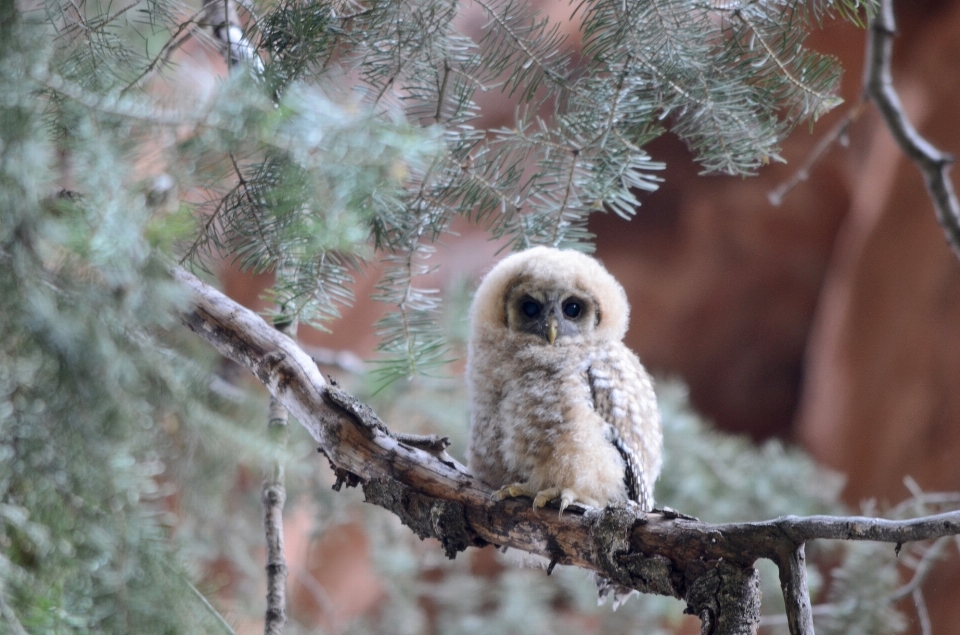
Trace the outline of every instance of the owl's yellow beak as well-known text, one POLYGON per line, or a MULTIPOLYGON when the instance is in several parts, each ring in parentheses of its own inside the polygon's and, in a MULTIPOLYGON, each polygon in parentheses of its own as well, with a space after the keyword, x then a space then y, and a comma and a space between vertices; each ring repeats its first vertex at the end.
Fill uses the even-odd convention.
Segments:
POLYGON ((550 345, 554 345, 558 332, 558 321, 556 317, 551 315, 548 320, 547 331, 547 338, 550 345))

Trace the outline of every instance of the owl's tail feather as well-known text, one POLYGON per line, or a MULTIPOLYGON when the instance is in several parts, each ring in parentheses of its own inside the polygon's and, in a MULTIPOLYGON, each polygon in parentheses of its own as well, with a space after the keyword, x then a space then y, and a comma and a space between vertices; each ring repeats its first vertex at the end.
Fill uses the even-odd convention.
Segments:
POLYGON ((608 598, 612 598, 612 609, 615 611, 634 594, 639 595, 638 591, 612 582, 609 579, 595 573, 595 579, 598 589, 598 606, 605 604, 608 598))
POLYGON ((502 559, 511 564, 518 567, 548 570, 550 563, 550 559, 513 548, 501 547, 502 559))
MULTIPOLYGON (((613 582, 599 574, 595 573, 593 575, 598 591, 598 605, 604 605, 608 598, 612 598, 612 609, 616 610, 633 595, 639 595, 638 591, 613 582)), ((551 571, 551 561, 547 558, 517 549, 502 547, 500 551, 504 560, 513 565, 528 568, 537 568, 551 571)))

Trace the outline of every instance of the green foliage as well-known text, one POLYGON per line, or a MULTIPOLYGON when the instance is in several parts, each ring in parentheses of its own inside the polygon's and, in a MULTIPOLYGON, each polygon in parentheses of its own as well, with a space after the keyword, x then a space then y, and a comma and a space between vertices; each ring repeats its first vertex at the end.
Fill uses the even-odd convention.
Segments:
POLYGON ((758 521, 784 515, 842 514, 844 510, 838 500, 843 484, 843 478, 811 462, 800 449, 784 447, 780 440, 770 440, 758 447, 748 438, 724 434, 710 428, 689 408, 684 388, 680 384, 667 383, 659 387, 658 394, 665 425, 664 458, 665 471, 656 488, 657 502, 713 522, 758 521))
POLYGON ((3 621, 13 632, 58 633, 119 632, 166 633, 212 628, 217 618, 197 599, 173 555, 161 507, 165 419, 194 417, 196 382, 202 375, 196 363, 172 350, 163 339, 171 324, 170 310, 184 299, 143 236, 150 211, 118 161, 128 128, 116 120, 97 119, 81 109, 67 108, 56 118, 42 118, 37 106, 38 85, 24 74, 43 72, 50 50, 36 45, 48 39, 49 29, 19 19, 8 2, 0 6, 0 225, 0 327, 4 334, 0 350, 0 566, 3 621), (86 195, 57 195, 58 154, 69 150, 74 160, 73 177, 91 186, 86 195))
MULTIPOLYGON (((600 0, 580 5, 585 50, 575 63, 556 26, 517 0, 477 1, 488 24, 476 41, 460 31, 452 1, 275 2, 250 9, 248 33, 263 59, 198 96, 143 89, 175 72, 170 56, 189 38, 202 38, 201 7, 156 0, 117 7, 108 2, 48 2, 28 13, 0 0, 0 416, 0 623, 4 632, 113 633, 227 632, 228 628, 189 583, 210 562, 226 562, 246 581, 231 588, 241 608, 261 612, 258 499, 249 475, 263 459, 263 404, 223 381, 210 381, 211 354, 180 332, 171 316, 185 299, 166 274, 171 262, 181 259, 212 270, 223 258, 277 278, 270 292, 280 315, 323 327, 351 297, 348 285, 361 262, 377 259, 385 269, 376 296, 397 309, 378 325, 386 363, 371 384, 432 370, 462 346, 462 312, 469 294, 460 289, 444 317, 439 293, 421 283, 436 245, 458 215, 480 224, 511 247, 550 244, 590 249, 586 217, 596 210, 631 216, 643 192, 656 188, 660 166, 642 147, 668 128, 689 142, 706 170, 746 175, 777 156, 777 144, 789 127, 834 105, 835 64, 802 48, 803 33, 829 12, 860 20, 863 2, 728 2, 721 10, 693 0, 600 0), (516 122, 490 134, 477 128, 476 91, 500 90, 519 101, 516 122), (160 168, 173 179, 173 207, 151 177, 160 168)), ((660 631, 681 619, 677 601, 644 596, 615 613, 596 607, 592 582, 577 571, 507 570, 482 579, 472 574, 466 557, 450 563, 397 526, 393 518, 329 490, 329 476, 305 434, 294 434, 288 456, 289 500, 314 497, 321 531, 348 518, 364 517, 389 602, 387 612, 349 625, 356 632, 573 632, 582 618, 602 632, 660 631)), ((688 410, 682 389, 668 384, 663 391, 668 460, 658 501, 714 521, 837 511, 837 480, 814 467, 802 454, 773 443, 761 448, 712 432, 688 410)), ((463 386, 428 377, 392 385, 378 395, 386 420, 408 422, 409 431, 447 433, 462 452, 467 418, 463 386)), ((888 605, 877 604, 897 583, 895 564, 844 546, 845 563, 827 601, 839 607, 836 630, 898 622, 888 605), (875 583, 868 596, 852 582, 862 576, 875 583)))
POLYGON ((646 191, 656 190, 662 166, 646 153, 643 146, 669 129, 690 143, 706 171, 748 175, 778 156, 779 141, 797 122, 816 118, 840 102, 835 96, 839 73, 835 61, 803 48, 806 31, 831 12, 856 21, 872 5, 856 0, 776 1, 709 4, 694 0, 631 1, 597 0, 571 6, 583 34, 583 50, 576 63, 561 24, 538 14, 524 0, 475 0, 486 22, 480 37, 470 38, 457 23, 459 3, 448 0, 417 2, 387 0, 310 2, 285 0, 263 8, 248 36, 259 43, 263 64, 249 67, 263 95, 283 105, 291 92, 348 84, 352 89, 336 98, 360 114, 353 124, 320 116, 334 105, 310 91, 299 112, 318 115, 312 123, 335 131, 342 122, 352 138, 351 153, 340 155, 315 135, 308 115, 287 122, 302 134, 289 136, 283 147, 247 153, 229 169, 211 170, 211 213, 190 255, 208 246, 254 270, 276 272, 279 309, 314 325, 338 315, 336 303, 349 302, 348 283, 357 258, 377 257, 386 272, 374 297, 396 308, 376 327, 381 338, 381 377, 386 381, 429 371, 449 358, 436 321, 440 308, 437 292, 416 282, 428 271, 433 246, 458 215, 472 218, 517 249, 541 243, 590 250, 587 218, 591 212, 609 210, 629 219, 646 191), (355 133, 399 118, 417 127, 437 144, 427 153, 410 138, 393 147, 394 161, 405 166, 375 188, 366 180, 391 163, 378 146, 384 140, 355 133), (498 90, 518 103, 515 123, 488 135, 474 126, 481 112, 474 98, 476 91, 498 90), (361 157, 367 173, 339 174, 336 156, 361 157), (311 186, 325 173, 352 193, 311 186), (307 240, 310 230, 322 230, 325 240, 307 240), (301 144, 307 155, 290 151, 290 141, 301 144), (352 239, 337 241, 337 229, 345 229, 352 239), (336 228, 327 228, 327 215, 337 216, 336 228), (355 234, 370 235, 367 250, 355 234))
POLYGON ((459 215, 480 223, 515 249, 542 243, 591 250, 587 219, 596 210, 632 217, 645 191, 656 189, 662 164, 648 156, 643 146, 669 129, 688 142, 706 171, 748 175, 778 156, 779 141, 797 122, 816 118, 838 103, 835 93, 840 71, 834 60, 803 48, 805 33, 830 13, 859 22, 873 4, 859 0, 776 0, 712 3, 695 0, 594 0, 570 6, 582 34, 582 50, 575 60, 561 24, 536 13, 525 0, 475 0, 486 23, 479 37, 471 38, 457 21, 459 4, 451 0, 402 1, 292 0, 244 6, 250 62, 205 101, 173 86, 175 111, 142 87, 174 70, 172 54, 192 38, 201 39, 207 7, 186 8, 166 0, 138 3, 119 9, 97 0, 75 4, 48 0, 41 15, 54 36, 51 67, 34 74, 46 90, 51 125, 81 154, 71 113, 94 109, 128 129, 127 143, 146 143, 196 206, 197 230, 181 249, 182 259, 205 267, 226 258, 253 272, 272 272, 277 280, 269 295, 283 315, 322 329, 351 299, 350 284, 361 261, 378 259, 385 272, 374 297, 395 308, 378 326, 383 380, 430 372, 450 358, 436 320, 441 308, 436 291, 421 284, 434 246, 459 215), (481 110, 474 99, 476 92, 500 91, 518 104, 513 124, 489 133, 475 127, 481 110))

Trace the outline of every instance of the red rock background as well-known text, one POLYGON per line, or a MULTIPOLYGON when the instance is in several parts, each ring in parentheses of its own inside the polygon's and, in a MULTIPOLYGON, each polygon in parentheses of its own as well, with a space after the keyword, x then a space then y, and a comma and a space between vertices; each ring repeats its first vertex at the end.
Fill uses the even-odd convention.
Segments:
MULTIPOLYGON (((612 215, 595 215, 598 255, 627 288, 634 309, 628 342, 654 371, 686 380, 695 406, 720 427, 762 439, 777 436, 800 443, 825 465, 848 475, 845 498, 852 506, 869 497, 894 504, 910 495, 902 481, 909 474, 924 490, 960 491, 960 263, 948 249, 917 169, 901 154, 874 110, 868 107, 850 129, 846 146, 835 146, 778 208, 769 204, 767 193, 792 175, 829 128, 858 100, 866 33, 847 24, 830 23, 809 38, 812 48, 839 56, 846 71, 841 94, 848 102, 810 129, 802 127, 787 140, 783 153, 790 163, 768 167, 756 178, 702 177, 682 143, 668 136, 647 148, 655 159, 667 161, 666 181, 658 192, 644 198, 636 219, 628 223, 612 215)), ((899 36, 895 44, 894 80, 909 114, 918 129, 940 149, 960 154, 960 0, 897 2, 899 36)), ((940 565, 924 589, 937 635, 960 633, 960 572, 955 549, 949 565, 940 565)), ((311 342, 368 353, 374 344, 370 327, 382 310, 365 298, 377 275, 373 272, 359 283, 357 303, 337 326, 337 337, 309 335, 311 342)), ((496 249, 468 230, 455 250, 438 252, 444 282, 460 275, 479 275, 491 262, 496 249)), ((354 524, 306 549, 315 555, 338 550, 329 541, 364 545, 354 524)), ((363 589, 326 591, 368 607, 380 593, 368 584, 363 589)), ((228 292, 255 305, 256 291, 243 279, 225 276, 228 292)), ((327 625, 343 623, 352 609, 324 618, 327 625)), ((513 106, 506 103, 491 119, 512 115, 513 106)), ((294 598, 308 593, 295 587, 294 598)))
MULTIPOLYGON (((901 153, 871 107, 850 128, 848 147, 835 147, 778 208, 767 202, 767 193, 792 173, 828 128, 856 101, 860 88, 865 33, 848 25, 832 24, 809 38, 813 48, 839 56, 846 71, 842 92, 847 103, 809 132, 801 128, 783 146, 789 165, 766 168, 757 179, 699 178, 681 143, 666 138, 649 149, 669 165, 663 188, 645 199, 635 223, 624 223, 611 216, 597 216, 598 254, 626 285, 634 309, 629 341, 649 367, 685 378, 696 406, 725 430, 746 432, 759 439, 776 435, 799 442, 824 464, 848 475, 844 498, 853 506, 868 498, 894 503, 910 496, 902 481, 909 474, 925 491, 960 491, 960 263, 947 247, 919 172, 901 153)), ((960 154, 960 1, 897 2, 899 36, 895 44, 894 81, 913 123, 935 146, 960 154)), ((960 579, 955 549, 949 566, 941 566, 925 588, 936 634, 960 632, 960 579)))

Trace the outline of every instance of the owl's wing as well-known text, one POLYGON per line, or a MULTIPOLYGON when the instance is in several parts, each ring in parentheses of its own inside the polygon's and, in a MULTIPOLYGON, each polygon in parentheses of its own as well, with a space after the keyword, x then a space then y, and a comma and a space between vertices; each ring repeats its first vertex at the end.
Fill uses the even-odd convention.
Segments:
POLYGON ((661 468, 662 435, 658 409, 652 381, 636 356, 622 344, 616 343, 590 364, 588 374, 595 410, 609 426, 607 431, 608 437, 623 457, 627 468, 624 478, 630 500, 638 502, 645 511, 653 508, 652 488, 661 468))

